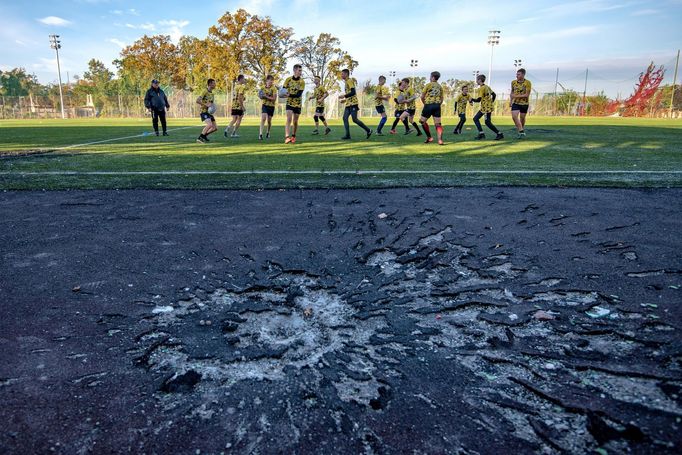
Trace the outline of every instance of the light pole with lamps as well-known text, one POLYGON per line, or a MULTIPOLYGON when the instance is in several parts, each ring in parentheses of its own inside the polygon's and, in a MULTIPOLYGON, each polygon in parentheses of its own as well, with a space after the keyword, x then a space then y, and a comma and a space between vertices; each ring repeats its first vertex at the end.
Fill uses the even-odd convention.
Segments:
POLYGON ((418 60, 416 59, 412 59, 410 63, 410 67, 412 68, 412 76, 413 80, 415 76, 415 68, 419 67, 418 66, 418 60))
POLYGON ((59 50, 61 47, 61 41, 59 40, 60 36, 54 34, 49 36, 50 40, 51 48, 55 49, 56 53, 58 71, 59 91, 60 95, 61 113, 63 119, 66 118, 64 106, 64 102, 62 88, 61 74, 59 56, 59 50))
POLYGON ((487 80, 489 86, 493 85, 492 84, 492 66, 493 58, 494 46, 499 45, 500 41, 500 36, 501 30, 489 30, 488 43, 491 47, 491 52, 489 70, 487 80))
POLYGON ((514 65, 516 69, 517 69, 523 66, 522 64, 522 60, 520 59, 515 59, 514 61, 514 65))

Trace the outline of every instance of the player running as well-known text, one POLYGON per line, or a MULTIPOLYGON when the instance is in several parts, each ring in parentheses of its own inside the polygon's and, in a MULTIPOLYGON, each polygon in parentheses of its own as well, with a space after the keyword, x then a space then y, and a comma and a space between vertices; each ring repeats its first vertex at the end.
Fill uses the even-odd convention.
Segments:
POLYGON ((241 124, 245 111, 245 97, 246 79, 244 75, 238 75, 232 96, 232 105, 231 112, 232 120, 226 128, 224 132, 224 137, 239 138, 238 130, 241 124))
POLYGON ((464 85, 461 92, 456 99, 454 109, 455 114, 459 117, 459 121, 452 134, 462 134, 462 129, 466 121, 466 109, 467 105, 472 99, 468 92, 470 91, 468 85, 464 85))
POLYGON ((516 74, 516 79, 511 82, 511 92, 510 101, 512 118, 516 126, 518 133, 517 138, 521 139, 526 137, 525 132, 525 123, 529 105, 529 98, 531 94, 531 82, 525 78, 526 70, 521 67, 516 74))
POLYGON ((347 140, 351 140, 349 122, 348 120, 351 116, 354 123, 362 128, 366 133, 367 140, 369 139, 373 133, 358 117, 359 105, 356 88, 356 80, 350 76, 350 71, 347 69, 343 69, 341 73, 341 78, 344 82, 344 94, 339 97, 339 102, 345 102, 346 105, 344 111, 343 119, 345 131, 345 135, 340 139, 347 140))
POLYGON ((325 104, 325 100, 329 95, 328 91, 321 85, 321 80, 320 76, 315 76, 314 79, 315 88, 311 99, 315 101, 316 108, 314 116, 315 128, 312 134, 315 135, 319 135, 319 121, 322 121, 325 127, 325 135, 328 135, 331 131, 324 115, 325 104))
POLYGON ((298 126, 298 121, 301 113, 302 101, 302 97, 305 87, 305 82, 301 76, 302 72, 302 67, 299 63, 293 66, 293 75, 287 78, 284 83, 283 88, 288 92, 281 97, 287 98, 286 107, 285 143, 295 143, 298 126))
POLYGON ((377 128, 376 133, 379 136, 383 136, 382 130, 384 126, 387 121, 387 117, 386 110, 384 105, 384 101, 388 101, 390 98, 390 93, 389 88, 385 86, 386 80, 385 76, 379 76, 379 77, 375 95, 375 108, 377 112, 381 115, 381 119, 377 128))
POLYGON ((215 118, 212 114, 215 111, 213 90, 215 89, 216 83, 214 79, 207 79, 207 88, 202 92, 201 96, 195 101, 201 107, 200 117, 205 126, 196 141, 199 143, 204 143, 209 142, 208 135, 209 135, 218 130, 215 118))
POLYGON ((441 122, 441 111, 443 99, 443 89, 438 81, 441 75, 437 70, 430 74, 430 82, 426 84, 422 93, 421 98, 424 107, 421 114, 420 122, 427 137, 425 143, 431 143, 433 140, 428 123, 428 119, 432 116, 438 139, 438 144, 443 145, 444 143, 442 138, 443 134, 443 128, 441 122))
POLYGON ((275 105, 277 98, 277 89, 274 85, 274 78, 272 75, 268 75, 265 80, 265 84, 259 92, 259 96, 262 100, 261 117, 259 132, 259 140, 263 140, 263 132, 266 121, 267 121, 267 131, 265 137, 269 140, 272 123, 272 119, 275 111, 275 105))
POLYGON ((405 97, 403 93, 402 87, 407 87, 403 80, 401 80, 396 91, 395 90, 393 99, 395 103, 395 111, 394 116, 395 118, 389 134, 396 134, 396 127, 401 120, 405 128, 405 134, 409 134, 410 130, 408 120, 407 122, 407 117, 402 117, 403 112, 406 110, 405 97))
POLYGON ((422 134, 417 123, 414 120, 416 112, 416 100, 420 97, 415 92, 413 87, 410 86, 411 82, 409 78, 403 78, 400 85, 405 105, 405 109, 401 115, 400 120, 407 120, 412 125, 413 129, 409 129, 404 133, 407 135, 412 133, 413 130, 417 132, 416 136, 421 136, 422 134))
POLYGON ((473 120, 478 131, 477 140, 480 140, 485 138, 481 124, 480 119, 485 116, 485 123, 487 127, 497 134, 496 135, 495 140, 500 140, 504 138, 503 133, 498 130, 493 124, 491 120, 494 103, 496 98, 496 94, 489 86, 485 85, 486 76, 482 74, 477 76, 476 82, 479 86, 477 98, 471 100, 470 102, 480 102, 480 111, 474 116, 473 120))

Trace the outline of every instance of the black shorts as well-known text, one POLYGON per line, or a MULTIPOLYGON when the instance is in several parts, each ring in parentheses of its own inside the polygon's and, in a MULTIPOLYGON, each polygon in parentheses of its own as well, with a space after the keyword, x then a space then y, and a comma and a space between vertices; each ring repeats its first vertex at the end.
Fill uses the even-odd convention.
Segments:
POLYGON ((231 116, 243 116, 244 114, 244 110, 240 109, 232 109, 231 112, 231 116))
POLYGON ((428 119, 432 116, 435 117, 440 118, 441 116, 441 104, 425 104, 422 110, 421 117, 428 119))
POLYGON ((416 113, 416 109, 406 109, 406 112, 408 112, 409 116, 413 117, 416 113))
POLYGON ((511 109, 513 111, 519 111, 522 113, 526 114, 528 111, 529 105, 522 105, 514 103, 513 102, 511 109))
POLYGON ((294 107, 290 105, 287 104, 286 107, 286 111, 291 111, 295 114, 301 115, 301 107, 294 107))
POLYGON ((396 108, 394 115, 397 118, 401 116, 404 111, 405 110, 397 109, 396 108))
POLYGON ((274 116, 275 108, 276 107, 272 106, 262 105, 261 113, 267 114, 269 116, 274 116))
POLYGON ((315 112, 317 114, 324 114, 324 107, 316 107, 315 112))
POLYGON ((213 115, 206 113, 201 113, 200 116, 202 122, 204 122, 208 119, 209 119, 214 122, 215 122, 215 119, 213 115))
POLYGON ((344 116, 347 112, 349 115, 355 113, 359 111, 359 105, 355 104, 356 105, 350 105, 345 107, 344 114, 344 116))
POLYGON ((380 114, 384 114, 385 112, 385 107, 382 105, 378 105, 380 106, 375 106, 376 112, 380 114))

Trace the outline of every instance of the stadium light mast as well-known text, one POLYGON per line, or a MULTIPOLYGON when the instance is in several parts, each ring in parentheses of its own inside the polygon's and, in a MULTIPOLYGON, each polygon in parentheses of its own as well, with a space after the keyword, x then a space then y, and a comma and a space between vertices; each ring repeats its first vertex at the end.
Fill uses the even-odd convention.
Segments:
POLYGON ((63 119, 66 118, 64 106, 64 102, 62 88, 61 72, 60 67, 59 54, 59 50, 61 47, 61 41, 59 40, 60 36, 53 34, 49 36, 50 40, 51 48, 55 49, 57 62, 58 71, 59 91, 60 95, 61 113, 63 119))
POLYGON ((514 67, 517 69, 521 68, 523 65, 522 59, 515 59, 514 62, 514 67))
POLYGON ((491 47, 490 63, 487 81, 489 86, 492 86, 492 69, 494 46, 501 44, 500 43, 500 38, 501 30, 489 30, 488 43, 491 47))
POLYGON ((415 74, 415 70, 418 66, 418 60, 416 59, 412 59, 410 63, 410 65, 412 69, 412 76, 414 80, 415 74))
POLYGON ((475 83, 477 79, 479 74, 480 74, 480 71, 476 70, 475 69, 472 73, 473 75, 474 81, 475 83))
POLYGON ((676 87, 678 72, 680 53, 680 52, 679 48, 678 50, 675 69, 673 82, 672 89, 669 112, 670 118, 672 118, 674 103, 674 99, 675 95, 676 87))

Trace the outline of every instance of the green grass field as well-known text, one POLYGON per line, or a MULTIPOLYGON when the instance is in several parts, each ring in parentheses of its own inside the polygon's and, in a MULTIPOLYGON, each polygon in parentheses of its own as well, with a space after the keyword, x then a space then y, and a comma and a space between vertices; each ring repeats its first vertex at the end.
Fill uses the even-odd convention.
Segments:
MULTIPOLYGON (((139 136, 152 130, 150 119, 39 120, 0 120, 0 189, 128 188, 240 188, 361 187, 487 185, 537 185, 654 187, 682 185, 682 120, 602 118, 559 118, 530 116, 528 123, 528 139, 517 141, 510 118, 495 118, 495 122, 508 137, 503 141, 493 141, 490 131, 486 141, 475 141, 473 123, 469 119, 463 136, 451 135, 455 119, 445 119, 446 145, 423 144, 422 137, 398 135, 371 138, 368 142, 359 128, 351 124, 352 141, 340 141, 344 129, 339 121, 332 122, 333 132, 328 136, 311 136, 312 120, 302 121, 296 145, 283 145, 283 118, 277 118, 270 141, 257 141, 258 125, 255 119, 246 120, 240 131, 240 139, 225 139, 221 134, 227 120, 218 118, 219 132, 212 135, 210 144, 194 143, 201 127, 197 119, 169 120, 170 137, 139 136)), ((377 117, 363 119, 374 129, 378 122, 377 117)))

